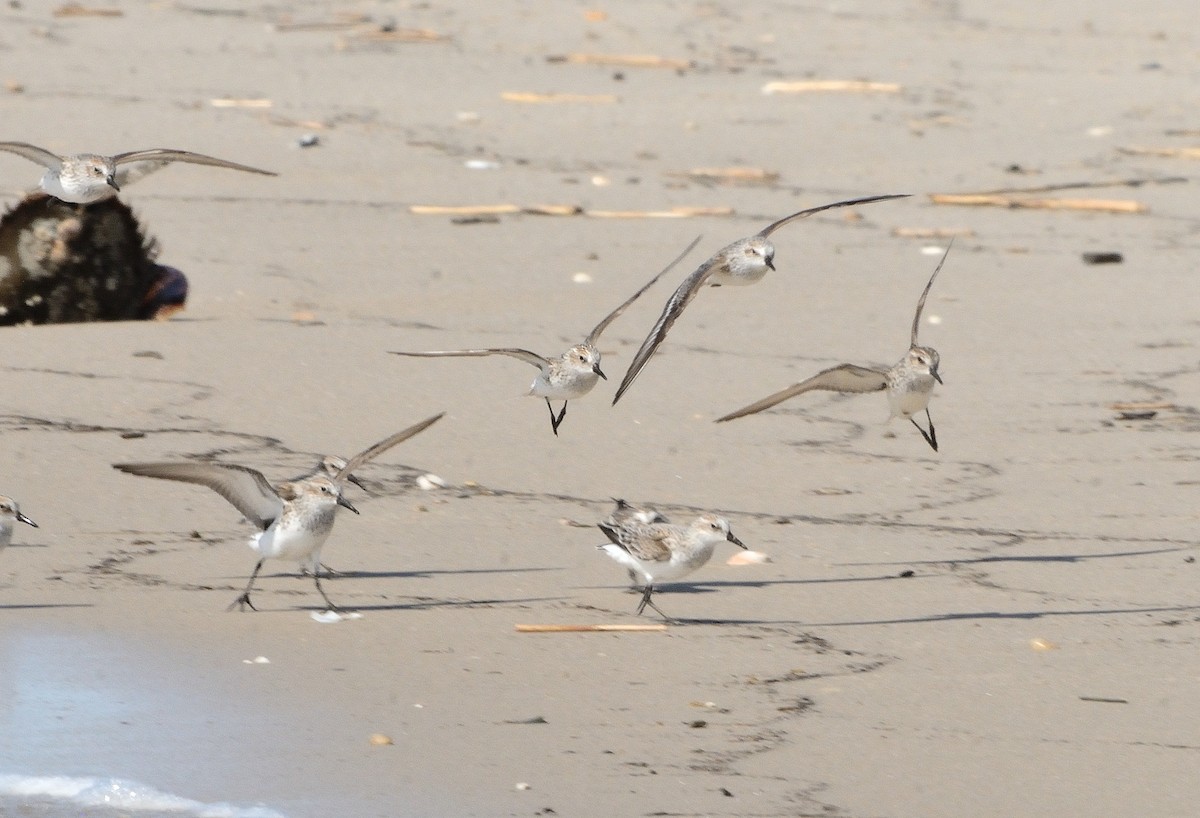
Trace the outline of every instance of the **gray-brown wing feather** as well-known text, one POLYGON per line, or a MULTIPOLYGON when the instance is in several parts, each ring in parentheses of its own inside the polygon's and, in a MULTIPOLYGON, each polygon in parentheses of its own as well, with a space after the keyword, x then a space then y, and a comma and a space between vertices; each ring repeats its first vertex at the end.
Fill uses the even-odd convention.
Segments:
POLYGON ((208 487, 226 499, 246 517, 264 530, 282 513, 283 503, 280 496, 259 471, 240 465, 217 463, 154 462, 114 464, 115 469, 129 474, 192 483, 208 487))
POLYGON ((921 317, 927 298, 935 279, 942 268, 950 250, 953 245, 953 237, 948 244, 946 250, 931 276, 921 295, 917 305, 911 332, 911 346, 917 346, 919 326, 921 317))
POLYGON ((907 197, 912 194, 887 194, 840 201, 800 211, 773 222, 756 235, 767 237, 776 230, 793 221, 801 219, 820 212, 836 208, 865 204, 874 202, 907 197))
POLYGON ((352 457, 333 479, 339 483, 347 478, 354 471, 394 446, 414 436, 432 425, 443 417, 445 413, 439 413, 380 441, 352 457))
POLYGON ((647 525, 634 523, 626 526, 616 527, 601 522, 598 526, 614 544, 623 549, 636 558, 644 562, 667 562, 671 556, 670 548, 662 541, 670 534, 669 530, 654 524, 647 525))
POLYGON ((612 404, 616 404, 631 385, 652 356, 684 309, 695 297, 707 280, 723 265, 729 263, 724 252, 729 248, 724 248, 702 264, 683 281, 670 297, 657 321, 635 355, 623 379, 616 392, 612 404))
POLYGON ((715 422, 723 422, 757 413, 774 406, 790 398, 808 391, 823 390, 847 393, 866 393, 884 390, 887 386, 887 371, 850 364, 843 364, 825 370, 807 379, 720 418, 715 422))
POLYGON ((478 357, 494 355, 504 355, 524 361, 539 368, 543 368, 551 364, 548 359, 533 352, 518 348, 498 348, 492 349, 454 350, 413 352, 390 351, 391 354, 413 357, 478 357))
POLYGON ((0 142, 0 150, 11 152, 49 169, 60 169, 62 165, 62 157, 49 151, 29 143, 17 142, 0 142))
POLYGON ((673 269, 690 253, 703 237, 698 235, 675 259, 631 296, 602 320, 589 334, 586 339, 587 344, 594 346, 605 329, 648 289, 664 275, 673 269))
POLYGON ((121 153, 111 157, 114 166, 126 163, 148 160, 175 162, 179 162, 218 167, 277 177, 277 173, 250 166, 184 150, 155 148, 121 153))

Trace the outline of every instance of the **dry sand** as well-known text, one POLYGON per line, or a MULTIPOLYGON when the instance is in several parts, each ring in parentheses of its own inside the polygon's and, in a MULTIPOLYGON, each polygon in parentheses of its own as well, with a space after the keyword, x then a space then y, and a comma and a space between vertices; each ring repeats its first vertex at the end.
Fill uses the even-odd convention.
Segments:
MULTIPOLYGON (((1187 816, 1200 798, 1200 605, 1196 502, 1200 446, 1196 194, 1190 182, 1073 189, 1039 195, 1138 200, 1146 214, 940 207, 926 193, 1192 176, 1189 160, 1132 155, 1121 148, 1195 145, 1195 4, 898 3, 352 3, 338 8, 444 34, 445 42, 391 42, 343 29, 278 30, 271 23, 339 20, 324 3, 113 3, 123 16, 51 18, 47 3, 0 11, 1 79, 24 88, 0 97, 3 137, 66 151, 178 146, 280 171, 278 180, 180 165, 123 193, 193 285, 188 311, 172 322, 4 329, 3 486, 35 521, 0 558, 0 772, 118 775, 196 799, 268 804, 291 817, 425 815, 1187 816), (542 404, 520 396, 533 370, 511 359, 424 361, 386 356, 385 350, 521 345, 548 353, 565 348, 700 232, 706 254, 788 212, 844 197, 890 192, 918 195, 793 225, 777 234, 777 271, 753 288, 704 291, 623 401, 610 408, 611 382, 572 406, 556 440, 542 404), (223 613, 254 563, 236 512, 209 491, 118 474, 110 462, 210 454, 285 478, 326 452, 345 455, 443 408, 448 418, 361 472, 372 493, 349 492, 363 516, 342 515, 324 559, 349 574, 326 587, 364 619, 321 626, 311 584, 270 563, 253 614, 223 613), (613 495, 656 505, 676 517, 717 509, 772 565, 732 568, 719 558, 656 601, 686 623, 662 633, 517 635, 514 623, 635 623, 623 571, 593 549, 613 495), (884 425, 884 398, 805 395, 770 413, 715 427, 711 419, 838 361, 891 363, 905 350, 913 305, 945 242, 892 235, 912 227, 964 229, 931 296, 921 339, 941 351, 945 382, 932 406, 943 451, 935 455, 908 424, 884 425), (409 213, 409 205, 508 203, 616 210, 731 206, 734 216, 671 220, 507 215, 476 225, 409 213), (898 82, 899 92, 762 95, 764 83, 804 78, 898 82), (779 173, 775 184, 726 187, 679 178, 688 169, 737 165, 779 173), (687 70, 547 62, 568 53, 657 55, 691 62, 687 70), (502 100, 503 91, 615 95, 616 102, 526 104, 502 100), (1152 420, 1118 421, 1114 402, 1160 403, 1152 420), (270 99, 270 109, 212 107, 215 98, 270 99), (1085 266, 1085 251, 1120 251, 1123 265, 1085 266), (419 492, 413 478, 429 470, 449 482, 443 491, 419 492), (292 147, 312 131, 320 146, 292 147)), ((659 285, 607 332, 604 366, 617 381, 672 285, 659 285)), ((29 162, 0 155, 0 178, 10 201, 38 178, 29 162)))

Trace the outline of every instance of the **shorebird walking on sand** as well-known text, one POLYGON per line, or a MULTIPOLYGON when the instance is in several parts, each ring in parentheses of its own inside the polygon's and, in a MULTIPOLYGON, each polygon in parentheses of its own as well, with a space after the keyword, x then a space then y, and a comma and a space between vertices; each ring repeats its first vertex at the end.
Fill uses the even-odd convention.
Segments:
POLYGON ((645 510, 635 509, 625 519, 624 525, 614 525, 607 521, 597 525, 612 542, 597 547, 643 581, 644 589, 636 614, 641 615, 647 605, 665 619, 670 619, 650 600, 656 583, 680 578, 694 572, 709 561, 717 544, 728 540, 742 548, 748 548, 731 532, 729 522, 721 517, 708 514, 699 516, 685 527, 662 522, 646 523, 635 517, 637 513, 644 514, 645 510))
POLYGON ((35 528, 39 526, 31 519, 20 512, 17 502, 11 497, 0 495, 0 553, 11 543, 13 535, 15 522, 22 522, 35 528))
POLYGON ((890 194, 846 200, 799 211, 774 222, 753 236, 741 239, 723 248, 702 264, 682 282, 669 299, 657 321, 635 355, 613 399, 614 406, 628 389, 654 353, 684 309, 696 296, 705 284, 713 286, 731 285, 736 286, 750 285, 762 279, 769 270, 774 270, 775 248, 768 238, 773 232, 791 222, 826 210, 906 197, 910 194, 890 194))
MULTIPOLYGON (((332 477, 321 471, 301 480, 281 483, 273 488, 260 471, 235 464, 172 462, 115 464, 114 468, 130 474, 193 483, 209 487, 227 500, 260 529, 250 544, 260 557, 244 590, 227 609, 251 607, 255 611, 249 595, 266 559, 288 559, 304 562, 319 552, 332 530, 337 505, 341 505, 357 514, 357 509, 342 496, 342 486, 352 472, 394 446, 426 429, 444 415, 438 414, 385 439, 354 456, 332 477)), ((313 573, 314 582, 329 610, 338 610, 325 593, 318 575, 313 573)))
POLYGON ((679 256, 595 326, 582 344, 575 345, 558 357, 550 359, 521 348, 505 348, 411 352, 396 351, 391 354, 413 357, 478 357, 494 355, 504 355, 516 358, 539 368, 539 372, 531 386, 527 395, 544 398, 549 409, 552 431, 557 436, 559 427, 564 420, 568 401, 583 397, 591 391, 600 378, 608 379, 600 368, 601 355, 597 345, 603 331, 639 297, 662 276, 675 267, 700 241, 698 236, 679 256), (561 411, 556 415, 552 404, 553 400, 563 400, 561 411))
POLYGON ((936 432, 929 413, 928 406, 935 384, 943 382, 939 372, 940 356, 934 348, 918 345, 918 333, 922 312, 932 285, 950 250, 949 245, 920 296, 912 325, 910 348, 903 358, 889 369, 865 367, 852 364, 842 364, 825 370, 803 381, 720 418, 715 422, 724 422, 760 412, 792 397, 813 390, 825 390, 846 393, 866 393, 886 390, 890 409, 890 418, 901 417, 910 420, 934 451, 938 450, 936 432), (924 410, 929 428, 928 433, 917 423, 913 415, 924 410))
MULTIPOLYGON (((346 459, 336 455, 326 455, 313 467, 309 471, 292 478, 288 482, 302 481, 322 473, 331 478, 335 478, 347 465, 346 459)), ((300 575, 314 574, 323 569, 327 579, 339 573, 320 561, 320 548, 317 548, 307 560, 301 561, 300 575)), ((347 474, 344 479, 365 491, 366 487, 357 477, 351 474, 347 474)))
POLYGON ((0 150, 16 154, 44 167, 45 171, 40 181, 40 187, 44 192, 61 200, 76 204, 88 204, 115 196, 120 189, 118 170, 120 165, 138 162, 152 162, 156 163, 181 162, 218 167, 271 176, 276 173, 205 155, 182 150, 166 149, 147 149, 106 156, 89 153, 61 156, 39 147, 23 142, 0 142, 0 150))

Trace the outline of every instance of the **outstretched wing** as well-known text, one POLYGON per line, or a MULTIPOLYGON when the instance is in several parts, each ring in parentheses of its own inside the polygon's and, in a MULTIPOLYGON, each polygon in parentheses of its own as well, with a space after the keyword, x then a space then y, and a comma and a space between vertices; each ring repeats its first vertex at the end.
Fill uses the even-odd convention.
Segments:
POLYGON ((334 481, 340 483, 344 480, 354 471, 389 449, 421 432, 442 418, 445 413, 443 412, 431 417, 390 436, 380 441, 352 457, 336 475, 334 481))
POLYGON ((843 364, 823 371, 805 380, 718 419, 714 422, 723 422, 757 413, 774 406, 790 398, 808 391, 817 390, 825 390, 846 393, 866 393, 884 390, 887 386, 887 373, 881 370, 849 364, 843 364))
POLYGON ((214 490, 232 504, 247 518, 264 530, 269 527, 282 512, 283 504, 279 495, 258 470, 238 465, 218 463, 153 462, 149 463, 129 463, 112 465, 116 470, 135 475, 199 484, 214 490))
POLYGON ((940 271, 953 244, 953 239, 952 237, 943 255, 923 291, 917 304, 916 310, 912 327, 911 340, 911 347, 917 347, 918 333, 921 315, 934 280, 940 271))
POLYGON ((616 392, 612 404, 616 404, 631 385, 662 342, 684 309, 695 297, 707 280, 721 267, 728 264, 727 246, 706 261, 688 276, 672 294, 654 326, 637 351, 623 379, 616 392))
POLYGON ((0 142, 0 150, 11 152, 49 169, 60 169, 62 165, 62 157, 47 150, 28 143, 18 142, 0 142))
POLYGON ((688 255, 701 240, 702 236, 698 236, 675 259, 631 296, 602 320, 591 332, 587 337, 585 343, 590 346, 594 346, 605 329, 648 289, 664 275, 670 271, 688 255))
POLYGON ((776 221, 766 227, 756 235, 767 237, 776 230, 793 221, 801 219, 819 212, 836 208, 858 205, 880 201, 907 197, 912 194, 887 194, 841 201, 799 211, 776 221))
POLYGON ((664 562, 670 560, 671 552, 663 540, 670 534, 669 530, 657 525, 647 525, 636 523, 618 527, 603 523, 597 525, 614 544, 621 548, 637 559, 646 562, 664 562))
POLYGON ((148 160, 171 162, 181 162, 218 167, 277 177, 277 173, 217 158, 184 150, 154 148, 121 153, 113 156, 112 161, 115 166, 127 163, 148 160))
POLYGON ((479 357, 493 355, 504 355, 522 360, 539 368, 549 367, 550 361, 542 356, 527 350, 516 348, 498 348, 496 349, 481 349, 413 352, 392 351, 388 354, 393 354, 411 357, 479 357))

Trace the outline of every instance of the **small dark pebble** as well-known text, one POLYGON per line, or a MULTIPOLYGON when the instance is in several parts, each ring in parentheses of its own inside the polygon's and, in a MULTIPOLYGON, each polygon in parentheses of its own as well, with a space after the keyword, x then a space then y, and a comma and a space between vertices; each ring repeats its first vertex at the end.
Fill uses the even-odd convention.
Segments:
POLYGON ((1194 563, 1195 563, 1196 559, 1194 556, 1189 556, 1184 558, 1184 562, 1189 564, 1194 563))
POLYGON ((726 797, 734 797, 732 792, 726 788, 721 787, 719 791, 726 797))
POLYGON ((1085 252, 1080 255, 1084 263, 1090 265, 1113 264, 1123 263, 1123 255, 1118 252, 1085 252))
POLYGON ((189 536, 193 539, 203 539, 203 534, 197 530, 193 530, 189 536))
POLYGON ((901 578, 909 578, 914 576, 915 572, 912 570, 907 570, 900 572, 898 576, 901 578))
POLYGON ((695 729, 704 728, 707 726, 707 721, 703 720, 695 720, 690 722, 688 726, 695 729))
POLYGON ((147 435, 143 432, 135 431, 122 432, 120 436, 123 439, 134 439, 143 438, 147 435))

